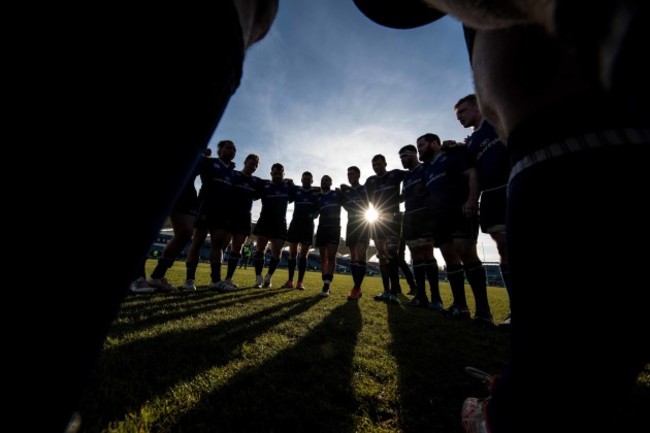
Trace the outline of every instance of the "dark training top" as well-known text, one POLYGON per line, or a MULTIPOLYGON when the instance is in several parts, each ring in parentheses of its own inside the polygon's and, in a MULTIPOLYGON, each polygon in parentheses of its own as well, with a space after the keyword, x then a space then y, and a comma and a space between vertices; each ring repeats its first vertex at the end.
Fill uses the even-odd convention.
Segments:
POLYGON ((341 210, 343 198, 340 190, 332 190, 321 193, 318 201, 320 214, 319 227, 340 227, 341 219, 341 210))
POLYGON ((425 164, 420 164, 412 170, 406 172, 404 177, 402 189, 402 195, 404 200, 405 210, 405 215, 422 209, 427 208, 429 200, 425 182, 425 164))
POLYGON ((481 190, 488 190, 500 187, 507 184, 510 170, 510 164, 508 151, 505 145, 498 137, 492 125, 488 121, 484 120, 479 127, 471 135, 467 144, 468 151, 475 161, 481 190))
POLYGON ((290 191, 294 203, 293 220, 297 221, 301 220, 310 221, 318 217, 318 203, 319 189, 310 187, 306 189, 301 186, 297 186, 290 191))
POLYGON ((460 208, 467 199, 469 192, 468 182, 463 173, 474 165, 466 148, 460 147, 451 150, 443 151, 432 161, 425 163, 425 176, 426 188, 429 194, 429 202, 431 210, 443 210, 460 208))
POLYGON ((365 213, 368 209, 368 199, 365 186, 361 185, 357 187, 350 187, 343 192, 343 206, 348 214, 348 221, 352 221, 355 222, 361 220, 365 220, 365 213))
POLYGON ((252 209, 253 201, 258 199, 261 197, 263 180, 258 177, 252 175, 248 175, 240 171, 235 171, 233 177, 233 195, 231 203, 231 209, 233 210, 233 214, 250 213, 252 209))
POLYGON ((201 187, 198 196, 200 201, 217 201, 229 203, 232 197, 232 184, 235 164, 231 162, 227 165, 221 160, 217 158, 204 158, 200 170, 201 187))
POLYGON ((369 200, 373 205, 379 214, 395 214, 399 212, 399 207, 400 185, 404 177, 405 171, 397 169, 392 169, 381 176, 373 175, 368 178, 365 185, 369 200))
POLYGON ((288 203, 293 200, 290 193, 290 185, 286 182, 275 183, 269 180, 264 180, 262 188, 262 208, 259 220, 272 221, 282 221, 286 223, 286 216, 288 203))

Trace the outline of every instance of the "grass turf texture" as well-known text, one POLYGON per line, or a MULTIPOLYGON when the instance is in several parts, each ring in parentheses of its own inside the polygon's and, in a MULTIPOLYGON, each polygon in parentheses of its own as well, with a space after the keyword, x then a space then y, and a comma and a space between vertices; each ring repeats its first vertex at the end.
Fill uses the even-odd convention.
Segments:
MULTIPOLYGON (((326 432, 460 432, 460 407, 467 396, 487 396, 486 387, 465 373, 464 366, 473 366, 489 372, 500 372, 508 357, 508 333, 474 327, 470 321, 454 321, 428 310, 404 305, 408 298, 402 294, 402 306, 373 301, 372 296, 382 291, 379 277, 366 277, 360 301, 346 301, 353 282, 350 275, 335 274, 328 299, 317 296, 322 284, 320 273, 307 271, 304 291, 279 288, 287 278, 287 269, 277 269, 271 289, 253 289, 254 268, 238 269, 234 278, 241 288, 231 293, 208 292, 210 265, 200 264, 197 273, 198 291, 173 294, 134 294, 127 297, 109 335, 95 373, 80 405, 83 432, 283 432, 287 431, 326 432)), ((496 323, 505 317, 509 307, 505 289, 489 287, 488 292, 496 323)), ((647 371, 640 379, 636 402, 641 406, 649 401, 650 375, 647 371)), ((166 274, 172 284, 182 285, 185 275, 184 263, 177 262, 166 274)), ((440 283, 445 307, 451 303, 451 292, 447 283, 440 283)), ((468 302, 473 311, 473 298, 467 285, 468 302)), ((156 262, 147 262, 148 274, 156 262)))

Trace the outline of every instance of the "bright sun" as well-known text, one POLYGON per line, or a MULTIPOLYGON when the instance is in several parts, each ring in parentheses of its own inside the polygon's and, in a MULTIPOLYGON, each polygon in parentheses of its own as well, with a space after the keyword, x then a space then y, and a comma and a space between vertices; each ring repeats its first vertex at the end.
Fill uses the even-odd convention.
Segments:
POLYGON ((376 210, 372 207, 370 207, 365 213, 365 218, 367 222, 372 223, 378 219, 378 214, 376 210))

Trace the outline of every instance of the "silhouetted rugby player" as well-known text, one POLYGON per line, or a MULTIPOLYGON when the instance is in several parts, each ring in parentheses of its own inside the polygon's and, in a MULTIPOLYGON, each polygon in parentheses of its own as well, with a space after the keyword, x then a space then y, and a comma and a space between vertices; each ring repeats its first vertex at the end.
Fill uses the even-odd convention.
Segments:
POLYGON ((398 169, 388 171, 384 155, 375 155, 372 159, 372 164, 375 175, 369 176, 364 185, 368 195, 368 199, 373 205, 378 215, 377 220, 371 225, 371 237, 374 241, 377 249, 384 292, 374 298, 377 300, 383 300, 395 303, 399 302, 396 296, 399 285, 398 260, 398 252, 401 220, 399 212, 400 194, 401 185, 405 172, 398 169))
POLYGON ((311 186, 313 182, 313 176, 311 172, 306 171, 301 174, 301 186, 294 186, 292 192, 295 197, 294 202, 294 210, 288 231, 287 240, 289 244, 290 257, 288 261, 288 279, 283 286, 285 288, 294 288, 293 280, 296 266, 298 266, 298 279, 295 287, 300 290, 304 290, 304 285, 303 281, 306 270, 309 247, 313 242, 315 225, 313 220, 318 217, 318 206, 317 202, 319 193, 319 188, 315 188, 311 186), (300 256, 298 256, 298 247, 300 244, 300 256))
POLYGON ((251 232, 252 217, 251 213, 254 200, 259 199, 263 180, 253 175, 259 164, 259 156, 254 154, 250 154, 245 158, 243 170, 235 171, 233 179, 233 200, 229 205, 230 220, 229 222, 232 235, 232 239, 231 243, 232 249, 228 262, 228 268, 225 281, 221 288, 228 290, 239 287, 232 279, 239 263, 241 259, 242 246, 251 232))
POLYGON ((328 174, 321 177, 321 191, 318 198, 319 216, 319 222, 316 234, 316 239, 315 244, 319 249, 321 261, 321 270, 323 286, 319 295, 323 297, 329 296, 329 292, 330 284, 333 280, 336 267, 336 254, 340 240, 341 228, 341 211, 343 200, 343 195, 340 189, 331 189, 332 179, 328 174))
MULTIPOLYGON (((485 119, 480 111, 475 93, 461 98, 454 106, 457 118, 463 126, 473 128, 473 133, 465 140, 469 153, 474 159, 481 192, 479 215, 479 221, 482 232, 489 234, 496 244, 499 254, 501 275, 507 290, 510 294, 510 278, 507 254, 506 227, 507 186, 510 170, 510 164, 508 152, 505 143, 499 139, 493 126, 485 119)), ((509 315, 499 326, 509 330, 511 319, 509 315)))
POLYGON ((261 193, 262 207, 259 218, 253 232, 256 236, 256 250, 254 262, 255 263, 256 281, 255 286, 259 288, 264 287, 269 289, 272 285, 271 279, 279 263, 281 251, 287 236, 287 226, 286 215, 289 202, 294 201, 294 183, 288 179, 284 180, 284 166, 279 163, 274 163, 271 168, 271 180, 264 181, 260 189, 261 193), (264 263, 264 256, 266 247, 269 240, 271 244, 271 257, 267 274, 262 281, 262 274, 264 263))
POLYGON ((343 197, 343 206, 347 212, 348 220, 346 230, 346 245, 349 249, 350 253, 350 269, 354 285, 348 296, 348 300, 358 300, 362 295, 361 290, 363 281, 367 270, 367 264, 366 259, 369 242, 369 224, 366 218, 366 213, 369 208, 369 202, 365 186, 359 183, 360 175, 360 169, 356 166, 350 166, 347 170, 347 176, 350 186, 342 185, 343 197))

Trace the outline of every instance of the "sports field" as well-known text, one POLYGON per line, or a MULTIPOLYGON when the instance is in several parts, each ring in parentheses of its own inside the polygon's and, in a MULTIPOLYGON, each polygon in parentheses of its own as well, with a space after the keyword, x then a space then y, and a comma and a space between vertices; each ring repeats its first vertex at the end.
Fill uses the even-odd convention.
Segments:
MULTIPOLYGON (((207 291, 209 265, 200 264, 197 274, 198 291, 189 293, 129 295, 112 328, 94 378, 86 392, 81 406, 82 432, 118 431, 122 432, 460 432, 460 408, 465 397, 488 395, 482 384, 464 372, 464 366, 473 366, 489 372, 499 372, 506 363, 508 352, 508 332, 478 328, 468 321, 455 321, 425 309, 373 301, 372 296, 382 291, 379 277, 367 277, 364 282, 364 296, 358 302, 345 299, 352 283, 349 275, 336 274, 328 299, 317 296, 321 286, 320 273, 307 272, 306 291, 280 289, 288 274, 285 268, 276 271, 271 289, 250 288, 254 280, 253 268, 236 270, 235 280, 241 288, 228 294, 207 291)), ((487 289, 497 323, 507 314, 508 306, 506 290, 497 287, 487 289)), ((650 371, 641 377, 631 412, 646 410, 650 399, 650 371)), ((184 280, 184 264, 178 261, 167 274, 172 284, 181 285, 184 280)), ((450 291, 447 283, 440 283, 445 305, 450 304, 450 291)), ((467 285, 468 304, 473 307, 473 298, 467 285)), ((149 273, 155 262, 147 263, 149 273)))

